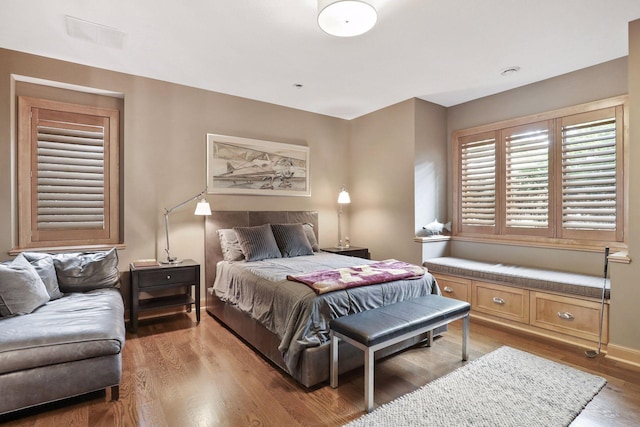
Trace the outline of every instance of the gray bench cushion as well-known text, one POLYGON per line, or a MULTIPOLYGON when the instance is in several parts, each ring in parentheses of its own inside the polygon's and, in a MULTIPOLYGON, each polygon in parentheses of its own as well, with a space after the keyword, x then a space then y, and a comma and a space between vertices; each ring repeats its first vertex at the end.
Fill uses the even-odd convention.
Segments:
POLYGON ((429 295, 346 316, 331 320, 330 326, 332 330, 355 340, 369 347, 397 337, 403 334, 433 325, 454 316, 470 311, 470 304, 466 302, 435 295, 429 295))
POLYGON ((100 289, 84 293, 72 293, 48 303, 28 315, 12 317, 0 320, 0 374, 86 359, 119 354, 125 343, 124 315, 121 293, 116 289, 100 289))
MULTIPOLYGON (((595 276, 505 264, 482 262, 452 257, 441 257, 428 260, 423 263, 431 273, 447 274, 507 284, 513 286, 582 296, 601 299, 602 295, 603 278, 595 276)), ((610 283, 607 278, 605 297, 609 299, 610 289, 610 283)))

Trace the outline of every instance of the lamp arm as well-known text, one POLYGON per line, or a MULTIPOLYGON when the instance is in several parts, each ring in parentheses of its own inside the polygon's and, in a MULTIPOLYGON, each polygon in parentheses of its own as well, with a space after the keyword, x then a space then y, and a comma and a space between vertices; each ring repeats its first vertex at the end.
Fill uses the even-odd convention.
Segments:
POLYGON ((206 187, 203 191, 192 197, 182 202, 171 208, 167 209, 165 207, 165 215, 167 215, 173 211, 198 198, 203 196, 206 192, 206 187))
POLYGON ((169 214, 173 211, 200 197, 204 196, 206 192, 207 188, 196 195, 168 209, 165 208, 164 212, 165 232, 166 242, 166 246, 165 250, 167 257, 167 263, 171 263, 175 261, 175 257, 173 260, 170 255, 169 232, 169 214))

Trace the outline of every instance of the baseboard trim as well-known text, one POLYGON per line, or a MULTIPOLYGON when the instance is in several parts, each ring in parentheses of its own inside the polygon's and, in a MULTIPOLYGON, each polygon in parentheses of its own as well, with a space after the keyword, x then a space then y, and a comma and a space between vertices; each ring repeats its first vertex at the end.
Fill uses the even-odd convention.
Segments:
POLYGON ((627 364, 637 367, 640 367, 640 350, 621 346, 610 343, 608 345, 608 351, 606 357, 613 360, 627 364))

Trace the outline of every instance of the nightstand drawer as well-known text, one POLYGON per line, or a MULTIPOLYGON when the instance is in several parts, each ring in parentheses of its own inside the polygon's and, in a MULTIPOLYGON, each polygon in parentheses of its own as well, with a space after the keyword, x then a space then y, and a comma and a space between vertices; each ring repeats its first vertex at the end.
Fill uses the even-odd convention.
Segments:
POLYGON ((524 289, 516 288, 488 283, 482 282, 472 281, 472 305, 474 310, 506 319, 524 323, 529 323, 529 291, 524 289))
POLYGON ((176 268, 166 271, 156 269, 147 271, 142 270, 138 272, 138 288, 160 287, 169 285, 186 284, 193 284, 196 280, 196 269, 193 268, 175 269, 176 268))
MULTIPOLYGON (((537 292, 531 292, 531 324, 541 328, 578 337, 596 342, 598 342, 601 302, 590 301, 556 295, 537 292)), ((606 344, 608 340, 608 304, 604 305, 605 312, 603 318, 603 331, 602 342, 606 344)))

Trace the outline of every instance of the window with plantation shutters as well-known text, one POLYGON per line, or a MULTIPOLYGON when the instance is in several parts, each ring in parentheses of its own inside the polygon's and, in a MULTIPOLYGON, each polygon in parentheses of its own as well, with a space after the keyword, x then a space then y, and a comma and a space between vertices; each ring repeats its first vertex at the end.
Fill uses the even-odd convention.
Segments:
POLYGON ((624 198, 625 190, 624 157, 625 113, 626 97, 618 97, 565 109, 454 132, 454 201, 453 234, 462 237, 477 237, 510 241, 522 240, 530 244, 594 247, 610 245, 617 246, 624 242, 624 198))
POLYGON ((562 232, 564 236, 578 237, 582 234, 588 233, 615 238, 617 230, 622 229, 618 212, 619 200, 622 196, 620 182, 621 153, 618 147, 621 136, 620 127, 621 107, 619 107, 563 118, 561 126, 562 176, 562 232))
POLYGON ((462 227, 492 233, 496 225, 496 139, 494 133, 479 135, 463 140, 460 147, 460 172, 461 222, 462 227))
POLYGON ((550 146, 549 124, 544 122, 503 130, 503 144, 505 155, 505 226, 510 229, 510 233, 545 235, 549 235, 550 213, 550 187, 549 182, 550 160, 549 154, 550 146))
POLYGON ((24 248, 117 244, 119 239, 118 136, 118 111, 30 98, 19 97, 19 125, 18 166, 19 246, 24 248))

